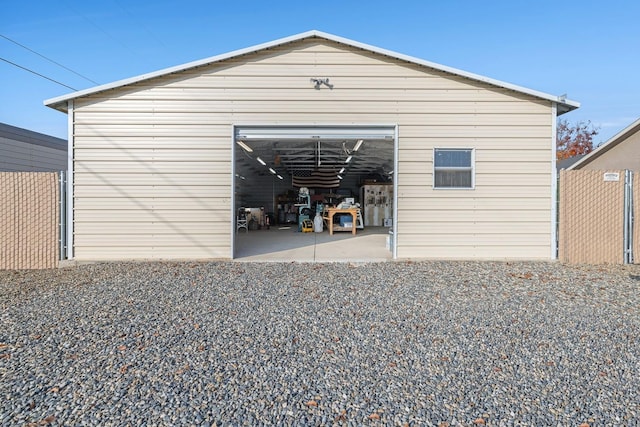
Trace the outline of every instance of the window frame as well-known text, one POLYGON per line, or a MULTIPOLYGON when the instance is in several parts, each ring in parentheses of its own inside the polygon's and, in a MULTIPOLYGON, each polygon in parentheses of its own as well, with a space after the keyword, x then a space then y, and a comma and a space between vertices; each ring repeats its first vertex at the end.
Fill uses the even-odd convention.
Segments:
POLYGON ((475 190, 475 173, 476 169, 475 164, 475 148, 467 147, 458 147, 454 148, 450 147, 434 147, 433 150, 432 175, 432 189, 437 190, 453 190, 457 191, 462 190, 475 190), (471 187, 448 187, 436 186, 436 174, 437 170, 471 170, 471 187), (470 167, 436 167, 436 157, 438 151, 470 151, 470 167))

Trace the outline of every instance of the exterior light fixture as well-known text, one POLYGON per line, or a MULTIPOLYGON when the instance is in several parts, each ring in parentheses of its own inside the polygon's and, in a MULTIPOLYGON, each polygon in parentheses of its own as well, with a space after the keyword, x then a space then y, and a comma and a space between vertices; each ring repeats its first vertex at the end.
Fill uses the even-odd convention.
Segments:
POLYGON ((273 174, 274 174, 275 176, 276 172, 273 168, 269 168, 269 171, 273 174))
POLYGON ((358 151, 359 147, 360 148, 364 141, 361 139, 359 140, 357 140, 356 144, 353 149, 354 152, 358 151))
POLYGON ((329 78, 311 78, 310 80, 314 85, 314 89, 319 90, 322 84, 326 86, 330 89, 333 89, 333 84, 329 84, 329 78))
POLYGON ((257 157, 256 160, 261 164, 264 166, 266 166, 266 163, 259 157, 257 157))
POLYGON ((247 145, 242 141, 241 140, 237 140, 236 143, 242 148, 246 151, 249 152, 253 152, 253 149, 247 145))
POLYGON ((352 157, 354 156, 350 155, 346 158, 345 163, 349 163, 352 159, 352 157))

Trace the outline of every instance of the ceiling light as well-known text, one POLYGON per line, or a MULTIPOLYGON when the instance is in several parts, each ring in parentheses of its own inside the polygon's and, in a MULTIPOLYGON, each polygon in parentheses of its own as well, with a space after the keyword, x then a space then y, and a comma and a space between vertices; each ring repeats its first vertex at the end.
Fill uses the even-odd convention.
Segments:
POLYGON ((241 140, 237 140, 236 143, 242 148, 246 151, 249 152, 253 152, 253 149, 247 145, 242 141, 241 140))
POLYGON ((359 147, 360 148, 364 141, 361 139, 359 140, 357 140, 356 145, 355 145, 353 150, 354 152, 358 151, 359 147))
POLYGON ((269 168, 269 171, 273 174, 274 174, 275 176, 276 172, 273 168, 269 168))
POLYGON ((266 166, 266 163, 259 157, 257 157, 256 160, 263 165, 266 166))
POLYGON ((345 163, 349 163, 352 159, 353 156, 350 155, 346 158, 345 163))
POLYGON ((337 173, 341 174, 344 173, 345 169, 343 166, 340 171, 337 173))
POLYGON ((337 178, 341 180, 344 178, 340 175, 337 175, 337 178))
POLYGON ((282 176, 278 174, 277 177, 281 180, 283 180, 283 177, 282 176))

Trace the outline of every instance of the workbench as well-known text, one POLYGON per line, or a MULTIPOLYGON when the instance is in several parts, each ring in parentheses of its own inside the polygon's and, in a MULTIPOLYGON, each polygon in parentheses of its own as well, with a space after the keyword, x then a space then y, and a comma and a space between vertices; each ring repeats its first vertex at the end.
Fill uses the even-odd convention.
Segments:
POLYGON ((329 230, 330 235, 333 235, 334 228, 338 231, 344 231, 349 230, 348 228, 338 227, 334 226, 333 218, 335 214, 340 213, 350 214, 352 217, 352 224, 351 231, 353 235, 356 235, 356 231, 358 208, 337 208, 325 207, 323 211, 323 218, 325 221, 329 230))

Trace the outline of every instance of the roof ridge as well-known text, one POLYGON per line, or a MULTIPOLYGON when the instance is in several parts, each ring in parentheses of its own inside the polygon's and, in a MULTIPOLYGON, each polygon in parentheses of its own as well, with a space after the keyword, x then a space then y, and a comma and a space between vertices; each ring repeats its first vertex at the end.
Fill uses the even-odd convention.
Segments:
POLYGON ((470 79, 550 101, 562 106, 557 113, 562 114, 579 107, 580 103, 566 99, 564 95, 556 96, 458 69, 363 43, 352 40, 317 30, 311 30, 286 37, 202 59, 167 68, 78 91, 65 95, 44 100, 44 105, 66 112, 66 101, 96 93, 125 86, 158 77, 175 73, 244 55, 310 38, 316 37, 390 57, 470 79))

